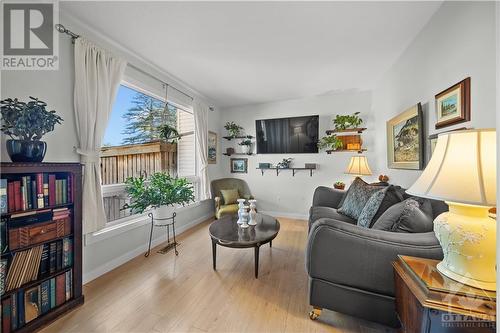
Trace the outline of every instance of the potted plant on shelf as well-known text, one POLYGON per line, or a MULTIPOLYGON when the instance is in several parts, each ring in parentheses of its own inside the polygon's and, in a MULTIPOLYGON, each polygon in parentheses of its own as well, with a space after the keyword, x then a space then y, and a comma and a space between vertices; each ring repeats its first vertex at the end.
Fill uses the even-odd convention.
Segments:
POLYGON ((335 115, 337 116, 333 119, 334 127, 335 125, 335 130, 342 130, 358 128, 363 122, 363 121, 359 116, 360 112, 356 112, 351 115, 335 115))
POLYGON ((242 152, 245 154, 250 154, 251 152, 252 141, 249 139, 244 139, 246 140, 242 140, 238 145, 240 145, 242 148, 242 152))
POLYGON ((345 183, 341 181, 336 181, 334 184, 334 188, 336 189, 343 190, 345 189, 345 183))
POLYGON ((227 122, 224 126, 224 128, 228 131, 228 135, 233 138, 238 137, 243 129, 243 127, 242 127, 231 121, 232 122, 227 122))
POLYGON ((335 135, 329 135, 322 138, 321 139, 318 143, 318 148, 320 149, 333 150, 335 151, 343 148, 343 142, 340 138, 335 135))
POLYGON ((56 124, 60 124, 63 120, 54 110, 48 111, 46 109, 47 104, 39 99, 30 96, 31 101, 27 103, 14 99, 8 98, 0 101, 1 109, 2 125, 0 129, 3 133, 11 137, 6 142, 7 151, 10 157, 13 162, 41 162, 46 154, 47 144, 40 139, 47 133, 53 131, 56 124))
POLYGON ((277 163, 277 168, 282 169, 286 169, 290 168, 292 160, 292 158, 285 158, 287 159, 283 159, 281 162, 277 163))
POLYGON ((161 137, 165 142, 170 143, 177 143, 177 142, 181 137, 178 132, 176 128, 167 124, 160 126, 159 130, 161 137))
POLYGON ((171 177, 167 172, 158 172, 153 174, 148 178, 142 176, 138 177, 128 177, 125 182, 126 185, 125 190, 130 200, 122 209, 129 209, 133 214, 137 213, 141 214, 150 209, 155 210, 162 206, 186 205, 194 201, 194 194, 193 187, 186 178, 177 178, 171 177))

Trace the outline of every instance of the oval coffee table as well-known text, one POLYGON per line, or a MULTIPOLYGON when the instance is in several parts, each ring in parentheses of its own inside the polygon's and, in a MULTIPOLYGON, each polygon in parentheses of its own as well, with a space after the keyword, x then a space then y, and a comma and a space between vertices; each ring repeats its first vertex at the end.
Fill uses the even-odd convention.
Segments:
POLYGON ((216 245, 232 248, 254 248, 255 262, 255 278, 258 278, 259 252, 260 246, 268 242, 272 248, 272 241, 277 235, 280 229, 280 225, 276 218, 259 213, 256 215, 257 225, 246 228, 241 228, 237 223, 238 215, 225 215, 220 219, 213 222, 209 227, 209 231, 212 241, 213 269, 216 270, 216 245))

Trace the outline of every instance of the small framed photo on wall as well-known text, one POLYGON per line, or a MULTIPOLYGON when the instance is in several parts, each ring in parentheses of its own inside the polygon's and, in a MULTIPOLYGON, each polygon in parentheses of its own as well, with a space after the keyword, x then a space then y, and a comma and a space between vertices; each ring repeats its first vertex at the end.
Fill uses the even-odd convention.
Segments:
POLYGON ((463 122, 470 121, 471 116, 470 103, 470 76, 449 88, 443 91, 435 96, 436 106, 436 120, 435 128, 438 129, 463 122))
POLYGON ((208 133, 208 164, 216 164, 217 162, 217 143, 218 145, 217 137, 217 133, 210 131, 208 133))
POLYGON ((248 165, 248 159, 246 158, 232 158, 230 159, 231 167, 231 173, 247 173, 248 165))

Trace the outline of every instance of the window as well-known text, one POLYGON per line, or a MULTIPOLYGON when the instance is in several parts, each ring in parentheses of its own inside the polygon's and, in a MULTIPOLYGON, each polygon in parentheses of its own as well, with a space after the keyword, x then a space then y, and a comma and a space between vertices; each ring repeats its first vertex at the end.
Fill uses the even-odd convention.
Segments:
POLYGON ((192 111, 184 105, 177 104, 161 96, 161 89, 153 89, 149 86, 123 81, 119 88, 110 118, 105 133, 101 150, 101 180, 105 207, 108 223, 116 221, 129 216, 131 212, 122 209, 128 199, 124 190, 124 181, 129 177, 146 176, 159 171, 166 171, 175 176, 186 177, 192 181, 196 189, 194 117, 192 111), (176 128, 181 136, 177 143, 168 143, 161 139, 160 130, 161 125, 169 125, 176 128))

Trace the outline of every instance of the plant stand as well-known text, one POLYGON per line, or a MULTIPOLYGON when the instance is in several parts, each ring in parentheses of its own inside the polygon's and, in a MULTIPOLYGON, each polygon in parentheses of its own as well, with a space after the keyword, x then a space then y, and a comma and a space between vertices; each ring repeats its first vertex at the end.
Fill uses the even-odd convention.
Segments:
POLYGON ((178 255, 177 246, 180 245, 176 240, 175 227, 175 221, 176 213, 174 212, 171 217, 163 218, 154 218, 152 213, 147 214, 151 220, 151 225, 149 241, 148 250, 145 254, 145 257, 148 257, 150 255, 152 239, 153 229, 155 227, 165 227, 167 234, 167 245, 163 248, 158 251, 158 253, 165 254, 173 248, 176 256, 178 255), (173 242, 170 242, 170 227, 172 228, 173 242), (162 222, 165 221, 171 221, 172 222, 162 222))

